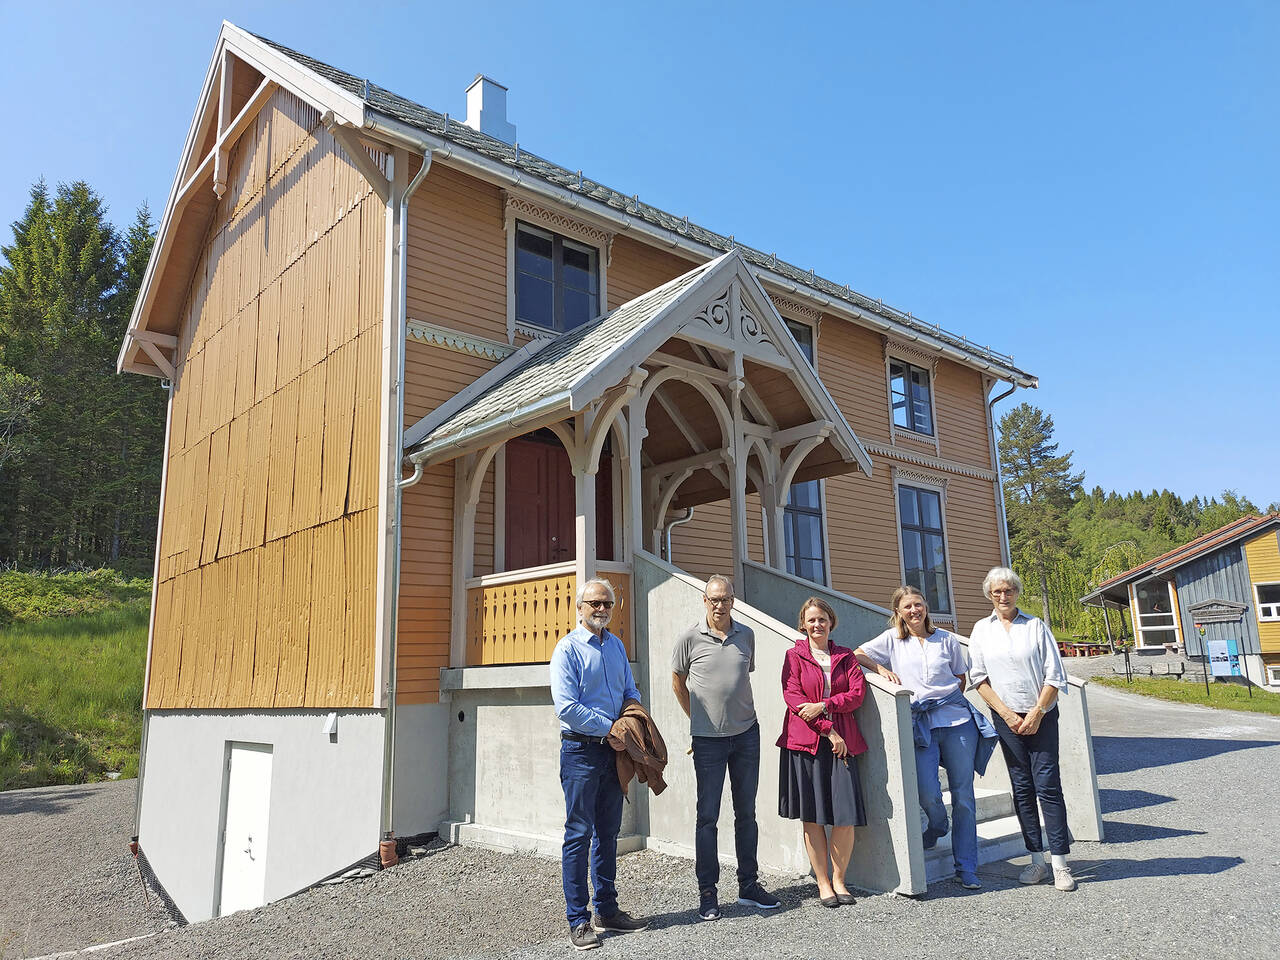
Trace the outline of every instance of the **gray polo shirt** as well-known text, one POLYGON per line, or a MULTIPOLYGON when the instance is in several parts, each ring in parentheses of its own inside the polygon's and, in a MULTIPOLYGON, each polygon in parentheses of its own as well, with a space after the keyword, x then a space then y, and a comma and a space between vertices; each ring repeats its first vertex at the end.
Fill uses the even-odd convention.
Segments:
POLYGON ((737 736, 750 729, 756 720, 749 675, 754 669, 754 632, 749 628, 733 620, 726 639, 721 640, 703 621, 691 627, 677 639, 672 652, 672 672, 685 677, 690 696, 691 736, 737 736))

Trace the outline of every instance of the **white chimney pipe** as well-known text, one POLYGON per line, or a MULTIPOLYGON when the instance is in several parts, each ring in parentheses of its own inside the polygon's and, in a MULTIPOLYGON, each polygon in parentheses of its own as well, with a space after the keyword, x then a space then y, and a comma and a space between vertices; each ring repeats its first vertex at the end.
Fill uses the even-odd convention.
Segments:
POLYGON ((508 143, 516 143, 516 127, 507 121, 507 87, 479 73, 467 90, 467 114, 466 125, 478 131, 508 143))

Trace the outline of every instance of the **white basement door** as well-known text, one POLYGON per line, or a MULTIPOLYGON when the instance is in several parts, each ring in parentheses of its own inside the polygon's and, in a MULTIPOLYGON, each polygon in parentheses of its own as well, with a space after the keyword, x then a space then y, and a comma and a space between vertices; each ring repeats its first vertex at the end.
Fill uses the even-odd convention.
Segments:
POLYGON ((222 865, 218 915, 223 916, 238 911, 261 906, 264 902, 272 759, 272 746, 257 744, 231 744, 227 775, 225 830, 222 839, 222 865))

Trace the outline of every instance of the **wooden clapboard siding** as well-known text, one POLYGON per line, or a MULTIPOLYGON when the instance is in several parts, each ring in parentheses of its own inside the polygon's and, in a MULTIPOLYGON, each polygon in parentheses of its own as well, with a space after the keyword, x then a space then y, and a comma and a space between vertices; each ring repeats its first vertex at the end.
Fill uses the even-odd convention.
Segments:
POLYGON ((277 93, 231 151, 227 194, 220 200, 184 305, 174 380, 167 485, 161 538, 148 707, 191 709, 370 706, 374 701, 373 683, 381 354, 385 218, 383 205, 320 123, 316 112, 286 92, 277 93))
MULTIPOLYGON (((1258 614, 1257 599, 1252 587, 1254 583, 1280 583, 1280 540, 1276 531, 1272 530, 1244 543, 1250 582, 1249 596, 1242 599, 1253 607, 1255 619, 1258 614)), ((1258 628, 1261 652, 1269 654, 1280 653, 1280 621, 1258 621, 1258 628)))
POLYGON ((452 577, 454 464, 447 463, 427 468, 419 483, 406 489, 403 493, 400 583, 396 654, 397 703, 425 703, 438 701, 440 668, 449 666, 451 621, 452 577))
POLYGON ((889 442, 889 404, 887 378, 883 356, 883 342, 878 334, 837 318, 824 316, 816 346, 819 375, 857 436, 864 441, 889 442))
MULTIPOLYGON (((733 561, 731 551, 731 517, 729 499, 696 506, 693 520, 672 529, 672 563, 703 581, 712 574, 733 575, 733 561)), ((757 494, 748 494, 747 502, 748 557, 760 563, 764 560, 761 505, 757 494)))
POLYGON ((507 341, 506 280, 507 243, 501 189, 439 164, 433 167, 412 198, 409 211, 406 303, 408 316, 499 341, 507 341))
POLYGON ((934 387, 937 422, 936 427, 940 454, 945 459, 990 469, 992 468, 987 426, 986 393, 981 373, 947 360, 940 360, 937 365, 934 387))
POLYGON ((685 259, 671 252, 652 247, 624 235, 614 238, 607 275, 607 295, 608 309, 612 310, 634 298, 668 281, 686 273, 698 263, 685 259))

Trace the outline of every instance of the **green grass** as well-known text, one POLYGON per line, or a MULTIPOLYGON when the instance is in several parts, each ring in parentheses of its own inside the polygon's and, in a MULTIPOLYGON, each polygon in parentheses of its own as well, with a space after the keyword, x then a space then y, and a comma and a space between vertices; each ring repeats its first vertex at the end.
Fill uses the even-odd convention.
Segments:
POLYGON ((14 623, 0 629, 0 789, 95 781, 114 771, 127 778, 137 775, 149 602, 149 591, 127 584, 117 597, 105 598, 111 590, 99 590, 90 582, 87 599, 68 595, 72 607, 81 602, 99 608, 91 614, 14 623))
POLYGON ((1134 677, 1131 685, 1121 676, 1103 676, 1093 677, 1092 682, 1173 702, 1197 704, 1224 709, 1280 715, 1280 695, 1253 689, 1252 698, 1243 686, 1232 683, 1216 683, 1210 677, 1210 693, 1207 697, 1203 681, 1196 682, 1163 677, 1134 677))
POLYGON ((0 572, 0 626, 16 623, 30 623, 49 618, 74 617, 86 615, 141 601, 150 601, 151 579, 127 578, 117 571, 103 568, 98 570, 37 573, 8 570, 0 572))

